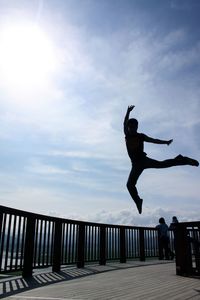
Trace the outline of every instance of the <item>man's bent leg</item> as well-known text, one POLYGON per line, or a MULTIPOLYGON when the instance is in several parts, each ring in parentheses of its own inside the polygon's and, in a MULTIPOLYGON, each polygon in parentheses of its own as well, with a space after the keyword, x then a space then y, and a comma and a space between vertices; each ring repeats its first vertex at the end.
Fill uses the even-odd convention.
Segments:
POLYGON ((143 170, 143 169, 139 168, 141 169, 136 168, 132 168, 132 169, 129 176, 127 183, 127 188, 132 198, 136 204, 139 214, 143 213, 142 212, 142 204, 143 200, 139 197, 138 192, 136 186, 137 181, 143 170))

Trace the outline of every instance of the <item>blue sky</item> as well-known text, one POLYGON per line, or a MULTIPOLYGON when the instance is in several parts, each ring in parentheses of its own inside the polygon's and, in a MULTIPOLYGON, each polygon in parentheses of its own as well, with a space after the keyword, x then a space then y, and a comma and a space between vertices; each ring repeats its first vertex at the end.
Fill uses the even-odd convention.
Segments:
POLYGON ((146 170, 141 176, 137 184, 140 195, 144 200, 142 216, 138 214, 134 204, 126 189, 126 183, 131 166, 125 147, 122 122, 128 105, 134 104, 135 108, 132 114, 139 120, 139 131, 156 138, 174 140, 170 146, 149 144, 144 146, 148 156, 162 160, 181 154, 200 159, 200 142, 199 138, 200 122, 199 110, 200 106, 200 2, 196 0, 181 1, 155 0, 116 0, 30 1, 0 0, 0 138, 1 142, 0 155, 0 204, 44 214, 91 221, 135 225, 156 225, 159 217, 164 216, 168 224, 174 214, 182 221, 199 219, 200 197, 199 168, 187 166, 160 170, 146 170))

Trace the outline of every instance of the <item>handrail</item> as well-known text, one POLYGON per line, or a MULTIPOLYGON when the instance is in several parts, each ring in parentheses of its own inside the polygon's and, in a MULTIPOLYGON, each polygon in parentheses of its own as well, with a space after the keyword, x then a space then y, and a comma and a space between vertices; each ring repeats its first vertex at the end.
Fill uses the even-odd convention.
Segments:
MULTIPOLYGON (((148 228, 144 226, 134 226, 124 225, 120 225, 105 223, 101 223, 84 221, 71 219, 65 219, 67 218, 49 216, 45 215, 26 211, 8 207, 0 205, 0 213, 1 211, 1 210, 9 214, 9 213, 16 214, 26 217, 29 215, 30 216, 35 216, 35 217, 53 221, 66 221, 69 223, 73 223, 89 225, 95 226, 100 225, 101 227, 101 225, 113 227, 118 227, 135 228, 139 228, 144 229, 148 228)), ((149 230, 150 229, 156 229, 153 227, 148 227, 149 230)))

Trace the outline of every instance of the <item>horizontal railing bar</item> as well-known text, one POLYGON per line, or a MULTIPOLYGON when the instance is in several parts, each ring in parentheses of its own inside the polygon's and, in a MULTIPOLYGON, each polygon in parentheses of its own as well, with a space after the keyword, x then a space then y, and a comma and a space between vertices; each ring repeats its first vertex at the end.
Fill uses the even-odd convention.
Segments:
POLYGON ((76 224, 84 224, 87 226, 96 226, 98 227, 103 226, 111 228, 119 228, 124 227, 128 229, 140 229, 151 230, 155 230, 155 228, 153 227, 136 226, 124 225, 118 225, 112 224, 100 223, 84 221, 68 219, 55 217, 38 214, 32 212, 28 212, 21 210, 16 209, 0 205, 0 210, 4 213, 21 216, 26 217, 30 216, 35 218, 38 219, 46 220, 55 222, 56 221, 62 221, 63 223, 76 224))
POLYGON ((191 227, 198 226, 199 228, 200 224, 200 221, 192 221, 190 222, 179 222, 178 225, 179 226, 191 227))

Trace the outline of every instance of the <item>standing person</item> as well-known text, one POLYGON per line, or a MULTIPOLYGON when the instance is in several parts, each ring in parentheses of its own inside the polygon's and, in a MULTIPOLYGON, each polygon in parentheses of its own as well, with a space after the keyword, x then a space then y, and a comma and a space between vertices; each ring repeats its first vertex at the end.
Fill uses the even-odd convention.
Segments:
POLYGON ((162 216, 159 220, 159 225, 156 226, 156 229, 158 229, 158 236, 159 254, 159 259, 161 260, 165 258, 167 260, 169 259, 169 255, 172 260, 174 258, 174 254, 171 250, 169 246, 169 235, 168 230, 169 230, 168 226, 165 222, 165 220, 162 216))
POLYGON ((172 219, 172 221, 169 227, 169 230, 170 228, 173 232, 174 236, 174 247, 176 253, 177 242, 176 240, 177 230, 177 225, 179 222, 176 216, 173 216, 172 219))
POLYGON ((172 139, 168 140, 162 140, 153 138, 146 135, 142 133, 137 133, 138 127, 138 121, 133 118, 129 118, 130 112, 135 108, 134 104, 128 107, 124 120, 124 131, 127 149, 127 151, 132 163, 132 168, 128 179, 127 186, 129 192, 132 198, 136 204, 139 214, 143 213, 142 212, 142 206, 143 200, 139 197, 138 192, 136 186, 137 181, 144 169, 151 168, 168 168, 174 166, 185 165, 198 166, 199 162, 191 158, 182 156, 180 154, 174 158, 161 161, 149 158, 144 151, 144 142, 147 142, 157 144, 163 144, 170 145, 173 141, 172 139))
POLYGON ((169 229, 172 229, 173 231, 176 230, 176 224, 179 223, 179 222, 176 216, 173 216, 172 219, 172 221, 169 227, 169 229))

